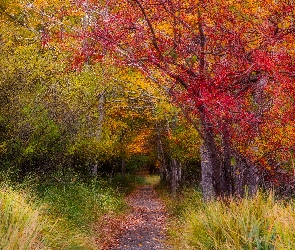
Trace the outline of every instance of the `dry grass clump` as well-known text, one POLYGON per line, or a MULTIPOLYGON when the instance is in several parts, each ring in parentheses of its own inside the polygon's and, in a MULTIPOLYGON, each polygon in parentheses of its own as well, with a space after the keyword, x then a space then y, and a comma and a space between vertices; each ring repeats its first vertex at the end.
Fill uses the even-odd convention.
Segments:
POLYGON ((11 189, 2 187, 0 190, 0 249, 6 250, 23 249, 46 249, 45 242, 43 231, 45 231, 47 221, 42 219, 42 218, 40 209, 35 207, 26 200, 26 195, 23 193, 14 191, 11 189))
POLYGON ((101 233, 95 230, 94 225, 98 223, 105 214, 122 212, 126 207, 125 203, 120 195, 116 194, 114 190, 101 180, 87 184, 80 182, 73 182, 42 184, 37 184, 38 188, 30 188, 29 182, 20 187, 14 189, 5 184, 0 185, 0 250, 61 249, 79 249, 84 250, 99 249, 96 241, 97 235, 101 233))
POLYGON ((171 240, 176 249, 216 249, 220 250, 245 249, 273 249, 280 250, 295 249, 295 217, 294 202, 290 202, 276 201, 272 193, 268 194, 258 193, 254 198, 234 199, 230 199, 226 201, 213 201, 204 203, 199 192, 195 191, 189 191, 184 194, 183 199, 177 203, 174 210, 177 215, 178 220, 172 227, 170 231, 171 236, 171 240))

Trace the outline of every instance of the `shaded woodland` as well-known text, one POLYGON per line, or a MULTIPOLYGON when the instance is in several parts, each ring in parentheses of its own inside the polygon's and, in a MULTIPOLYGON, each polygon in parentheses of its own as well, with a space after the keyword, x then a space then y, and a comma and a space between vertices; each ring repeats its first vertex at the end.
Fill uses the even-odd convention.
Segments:
POLYGON ((146 173, 160 176, 162 185, 166 186, 173 198, 182 197, 185 186, 201 190, 203 201, 225 200, 254 197, 261 192, 274 192, 276 198, 293 200, 295 184, 294 146, 295 138, 295 4, 293 0, 276 1, 158 0, 128 0, 118 1, 72 0, 17 1, 5 0, 0 2, 0 178, 3 184, 24 185, 33 179, 41 185, 35 188, 45 197, 57 187, 66 189, 69 180, 71 192, 78 193, 75 184, 87 193, 92 194, 104 187, 113 203, 108 204, 103 211, 124 210, 122 198, 139 180, 132 175, 146 173), (121 196, 117 197, 114 190, 122 191, 121 196))

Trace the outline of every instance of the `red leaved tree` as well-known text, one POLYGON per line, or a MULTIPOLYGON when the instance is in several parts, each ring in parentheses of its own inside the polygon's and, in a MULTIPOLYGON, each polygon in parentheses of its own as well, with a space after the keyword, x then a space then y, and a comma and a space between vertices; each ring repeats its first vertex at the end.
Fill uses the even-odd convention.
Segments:
POLYGON ((202 184, 205 200, 219 195, 236 193, 242 195, 247 184, 251 193, 255 193, 259 182, 259 175, 264 167, 254 154, 261 149, 254 146, 254 139, 262 136, 263 128, 280 117, 274 117, 287 89, 287 96, 294 96, 294 35, 295 31, 294 6, 291 1, 282 1, 278 4, 271 1, 244 1, 188 0, 184 1, 168 0, 125 0, 119 1, 109 0, 99 4, 94 1, 80 1, 79 4, 93 10, 92 15, 95 20, 90 29, 85 30, 84 35, 89 42, 86 47, 84 38, 83 52, 94 55, 99 58, 107 54, 112 56, 114 63, 124 64, 139 69, 148 77, 154 80, 165 89, 189 116, 196 117, 199 122, 195 125, 204 141, 201 147, 202 184))

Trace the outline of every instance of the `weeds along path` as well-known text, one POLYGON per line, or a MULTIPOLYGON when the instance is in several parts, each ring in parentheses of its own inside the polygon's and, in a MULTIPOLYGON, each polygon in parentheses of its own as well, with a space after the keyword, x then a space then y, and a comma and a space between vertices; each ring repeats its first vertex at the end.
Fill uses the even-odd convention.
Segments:
POLYGON ((151 185, 145 185, 137 188, 132 194, 128 196, 127 201, 131 208, 131 213, 127 215, 122 224, 122 231, 118 239, 118 245, 108 249, 120 250, 127 249, 135 250, 138 249, 144 250, 161 249, 170 249, 165 245, 166 235, 166 229, 165 225, 166 221, 166 212, 163 203, 157 198, 156 193, 151 185))

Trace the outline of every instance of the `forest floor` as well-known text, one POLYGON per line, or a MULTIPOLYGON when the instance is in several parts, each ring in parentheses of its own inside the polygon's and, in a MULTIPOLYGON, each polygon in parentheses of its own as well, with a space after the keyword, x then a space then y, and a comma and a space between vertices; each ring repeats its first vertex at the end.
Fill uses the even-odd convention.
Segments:
POLYGON ((126 249, 134 250, 139 249, 143 250, 162 249, 170 249, 166 244, 166 231, 167 213, 164 204, 158 197, 152 185, 143 185, 145 186, 140 186, 126 198, 127 202, 130 207, 129 213, 125 217, 114 220, 106 218, 103 227, 99 229, 104 231, 106 243, 103 245, 103 249, 121 250, 126 249))

